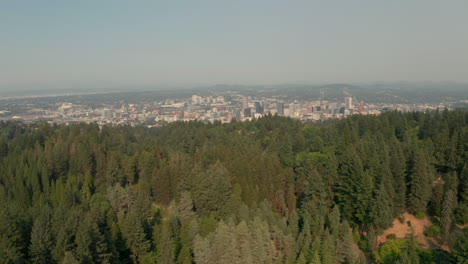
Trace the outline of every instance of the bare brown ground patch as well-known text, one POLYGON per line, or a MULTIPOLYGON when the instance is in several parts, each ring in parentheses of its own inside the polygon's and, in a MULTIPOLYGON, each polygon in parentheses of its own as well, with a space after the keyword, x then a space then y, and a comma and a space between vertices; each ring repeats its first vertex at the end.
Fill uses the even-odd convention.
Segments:
POLYGON ((394 219, 391 227, 385 230, 381 235, 377 236, 377 242, 380 247, 383 244, 387 241, 387 235, 394 234, 396 238, 404 238, 405 236, 413 231, 415 235, 422 247, 427 248, 430 246, 424 235, 424 231, 426 227, 430 226, 432 224, 428 218, 426 217, 422 219, 417 219, 414 215, 407 213, 402 214, 404 221, 402 224, 398 218, 394 219), (411 221, 411 226, 408 225, 407 221, 411 221))

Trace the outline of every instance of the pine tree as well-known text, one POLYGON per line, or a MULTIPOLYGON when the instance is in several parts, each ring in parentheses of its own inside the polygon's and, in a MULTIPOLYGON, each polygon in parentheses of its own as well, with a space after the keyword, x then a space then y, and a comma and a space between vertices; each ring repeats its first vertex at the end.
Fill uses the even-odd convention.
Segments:
POLYGON ((319 254, 316 252, 315 252, 310 263, 313 264, 322 264, 322 262, 321 262, 319 254))
POLYGON ((373 183, 372 177, 368 171, 364 172, 361 161, 354 148, 348 146, 348 148, 344 155, 339 167, 339 172, 340 178, 337 187, 335 188, 336 192, 335 198, 338 205, 340 205, 342 214, 345 219, 358 223, 367 223, 369 220, 368 214, 369 208, 369 203, 371 199, 373 183))
POLYGON ((17 222, 9 212, 8 208, 2 207, 0 210, 0 257, 1 255, 0 262, 1 264, 18 263, 24 263, 24 256, 21 245, 22 239, 20 230, 15 222, 17 222))
POLYGON ((465 164, 462 169, 459 177, 460 181, 459 186, 458 184, 459 204, 458 202, 459 207, 456 210, 456 214, 455 216, 458 223, 463 224, 468 222, 468 168, 467 164, 465 164))
POLYGON ((214 237, 212 241, 212 253, 211 258, 214 262, 216 260, 220 263, 241 263, 240 254, 239 249, 235 246, 236 242, 236 236, 234 232, 234 224, 231 222, 226 224, 223 220, 219 224, 214 237))
POLYGON ((412 213, 423 212, 425 211, 428 202, 431 196, 431 186, 432 176, 427 159, 426 155, 421 150, 417 150, 414 155, 414 164, 411 170, 410 179, 410 184, 408 196, 408 208, 412 213))
POLYGON ((54 247, 54 240, 52 236, 52 210, 48 205, 41 209, 41 213, 34 223, 31 234, 31 239, 30 252, 32 263, 43 264, 53 263, 52 255, 52 251, 54 247))
POLYGON ((298 215, 296 210, 294 210, 290 215, 288 222, 288 229, 290 234, 292 234, 293 238, 296 238, 299 232, 299 220, 298 215))
POLYGON ((307 264, 307 261, 304 253, 302 251, 301 254, 300 253, 295 263, 296 264, 307 264))
POLYGON ((372 204, 370 213, 373 220, 374 225, 380 229, 386 229, 392 223, 393 215, 392 196, 390 196, 387 189, 388 185, 384 183, 382 183, 379 188, 376 192, 376 196, 374 201, 372 204))
POLYGON ((438 184, 433 185, 433 190, 432 194, 431 199, 428 206, 432 215, 436 216, 440 216, 441 214, 443 197, 444 195, 444 188, 443 184, 438 184))
POLYGON ((316 201, 319 205, 324 205, 325 203, 325 186, 322 180, 322 179, 321 175, 314 169, 312 169, 307 171, 306 180, 306 188, 304 192, 305 192, 306 199, 310 200, 312 199, 316 201))
POLYGON ((66 252, 65 253, 63 260, 59 263, 62 264, 80 264, 80 262, 74 257, 72 252, 68 251, 66 252))
POLYGON ((8 152, 8 146, 4 139, 1 139, 0 142, 0 160, 5 157, 7 156, 8 152))
POLYGON ((79 227, 83 220, 82 218, 84 213, 83 211, 76 209, 68 209, 64 207, 60 207, 55 209, 53 221, 53 225, 54 233, 57 233, 56 240, 56 244, 52 252, 54 259, 58 262, 63 259, 64 255, 67 251, 71 252, 75 247, 76 234, 79 227))
POLYGON ((453 211, 456 206, 456 194, 450 189, 445 193, 442 205, 441 216, 441 220, 445 238, 447 239, 450 233, 449 232, 453 222, 453 211))
POLYGON ((455 258, 457 264, 465 264, 468 258, 468 228, 465 227, 460 234, 458 234, 451 252, 453 257, 455 258))
POLYGON ((249 227, 247 225, 245 221, 241 221, 235 228, 236 244, 232 246, 237 246, 237 251, 239 254, 238 259, 240 259, 241 263, 252 264, 253 262, 253 255, 256 253, 252 251, 252 239, 250 233, 249 227))
POLYGON ((213 235, 209 235, 211 236, 206 238, 206 239, 199 235, 197 235, 194 241, 194 257, 195 263, 206 264, 212 263, 211 262, 211 248, 210 241, 209 241, 213 235))
POLYGON ((350 229, 348 223, 345 221, 342 225, 340 239, 343 246, 344 253, 343 256, 346 262, 349 263, 356 263, 359 257, 358 253, 356 251, 358 248, 353 239, 352 234, 349 229, 350 229))
POLYGON ((122 232, 123 237, 127 246, 132 252, 132 259, 136 262, 140 261, 147 253, 150 248, 150 241, 146 239, 146 237, 143 226, 135 213, 131 212, 125 216, 120 225, 122 232))
POLYGON ((228 172, 220 162, 218 162, 211 166, 210 166, 206 172, 198 175, 198 181, 193 194, 193 198, 198 215, 207 215, 211 213, 218 217, 224 216, 228 213, 225 209, 230 198, 231 192, 231 188, 228 179, 228 172))
POLYGON ((329 198, 330 200, 333 199, 333 188, 336 184, 336 182, 338 179, 338 163, 335 155, 332 151, 332 153, 328 154, 329 156, 325 165, 323 175, 323 179, 326 184, 329 198))
POLYGON ((374 229, 375 228, 369 228, 369 229, 367 233, 367 237, 368 247, 369 251, 373 252, 375 250, 376 246, 376 233, 374 229))
POLYGON ((394 204, 395 215, 402 214, 406 209, 406 177, 405 173, 406 165, 406 161, 400 146, 400 142, 394 138, 390 145, 390 168, 392 173, 393 179, 393 190, 395 191, 395 195, 393 200, 394 204))
POLYGON ((93 263, 93 240, 91 230, 91 224, 89 218, 85 218, 85 219, 80 225, 76 233, 75 244, 76 242, 75 258, 81 263, 93 263))
POLYGON ((325 234, 323 240, 321 254, 322 252, 322 264, 332 264, 337 263, 338 260, 336 254, 336 242, 335 237, 330 235, 330 233, 326 229, 325 234))
POLYGON ((269 226, 266 222, 262 222, 259 217, 255 217, 250 227, 250 231, 252 238, 252 252, 254 252, 253 259, 253 263, 257 264, 262 263, 270 263, 274 261, 275 251, 272 241, 270 238, 269 226))
POLYGON ((406 245, 402 252, 400 259, 400 263, 404 264, 408 264, 419 263, 420 259, 418 254, 419 252, 419 246, 418 241, 413 232, 405 237, 406 243, 406 245))
POLYGON ((175 260, 175 256, 176 242, 173 238, 170 225, 168 222, 166 222, 162 224, 161 230, 159 234, 159 238, 157 241, 157 243, 158 263, 169 264, 173 264, 175 260))
POLYGON ((80 262, 72 255, 74 254, 69 251, 68 251, 66 252, 65 253, 65 257, 64 255, 62 262, 61 260, 60 264, 80 264, 80 262))
POLYGON ((195 215, 195 213, 193 210, 193 201, 189 192, 182 192, 180 200, 177 205, 177 214, 179 218, 182 222, 185 220, 189 219, 195 215))
POLYGON ((335 205, 332 210, 329 216, 330 227, 331 233, 335 235, 339 233, 338 232, 340 227, 340 220, 341 216, 340 212, 339 207, 335 205))
POLYGON ((189 245, 183 245, 178 255, 176 263, 179 264, 192 264, 193 260, 191 251, 189 245))
POLYGON ((321 261, 321 253, 322 249, 321 238, 320 236, 316 236, 311 245, 310 251, 312 259, 313 260, 317 257, 320 263, 321 261))

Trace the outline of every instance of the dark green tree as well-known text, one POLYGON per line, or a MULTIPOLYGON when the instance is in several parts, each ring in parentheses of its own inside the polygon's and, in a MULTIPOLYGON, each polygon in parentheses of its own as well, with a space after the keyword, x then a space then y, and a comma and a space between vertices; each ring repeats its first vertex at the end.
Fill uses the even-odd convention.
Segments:
POLYGON ((407 202, 408 204, 408 209, 413 213, 424 212, 429 201, 431 196, 431 184, 433 175, 429 165, 427 155, 421 150, 417 150, 414 155, 414 164, 411 170, 410 179, 407 202))
POLYGON ((52 210, 49 206, 45 206, 38 217, 34 222, 32 229, 31 235, 31 239, 30 252, 32 263, 43 264, 53 263, 52 252, 54 248, 54 238, 52 235, 52 210))
POLYGON ((120 226, 125 243, 127 247, 131 250, 132 254, 132 258, 134 262, 140 262, 143 258, 148 252, 150 248, 150 241, 147 239, 141 222, 137 215, 133 212, 128 213, 121 221, 120 226))
POLYGON ((194 187, 193 197, 196 211, 200 215, 207 215, 211 213, 218 217, 224 216, 228 213, 224 210, 229 207, 227 203, 229 202, 231 193, 231 187, 228 180, 229 176, 228 172, 220 162, 217 162, 208 168, 206 172, 198 175, 197 177, 198 181, 194 187))
POLYGON ((455 259, 457 264, 465 264, 468 259, 468 228, 464 228, 460 234, 457 237, 451 251, 452 255, 455 259))

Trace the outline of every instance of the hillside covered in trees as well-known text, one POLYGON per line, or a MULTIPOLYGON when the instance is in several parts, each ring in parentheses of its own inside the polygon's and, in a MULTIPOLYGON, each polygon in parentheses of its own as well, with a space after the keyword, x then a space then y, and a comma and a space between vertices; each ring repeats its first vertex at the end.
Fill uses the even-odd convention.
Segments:
POLYGON ((305 124, 289 118, 269 116, 249 122, 239 122, 206 124, 201 122, 176 122, 160 128, 119 126, 111 127, 92 124, 50 125, 46 123, 27 124, 12 122, 0 122, 0 263, 161 263, 165 264, 258 263, 322 263, 467 263, 468 246, 468 176, 468 111, 444 111, 424 113, 389 112, 378 116, 352 116, 347 119, 319 124, 305 124), (438 243, 429 247, 422 246, 411 231, 403 239, 390 235, 384 244, 379 244, 375 238, 406 212, 421 218, 431 219, 432 226, 424 232, 438 243))

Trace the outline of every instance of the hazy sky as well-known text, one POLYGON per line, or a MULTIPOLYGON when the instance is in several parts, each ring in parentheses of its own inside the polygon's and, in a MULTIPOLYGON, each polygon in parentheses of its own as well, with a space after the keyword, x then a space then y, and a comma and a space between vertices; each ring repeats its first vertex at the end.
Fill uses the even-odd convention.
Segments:
POLYGON ((288 1, 194 0, 190 1, 70 0, 0 0, 0 89, 62 88, 159 85, 252 84, 353 82, 390 81, 468 81, 468 0, 410 0, 288 1))

